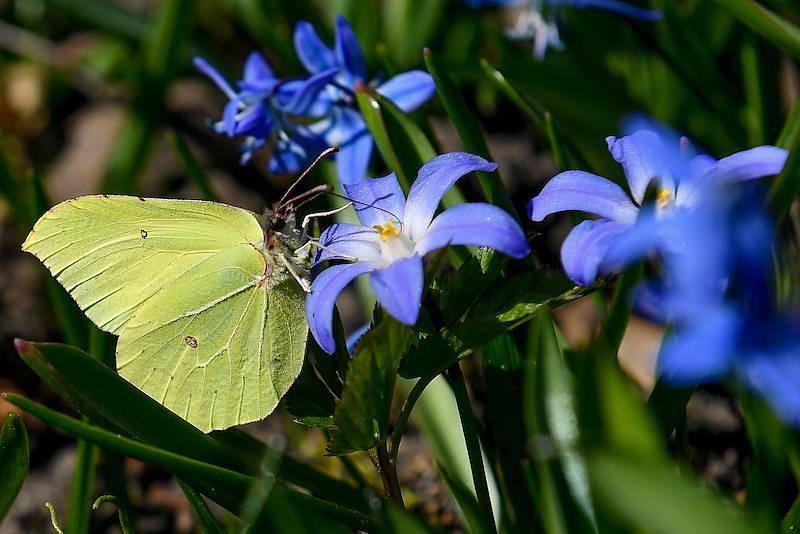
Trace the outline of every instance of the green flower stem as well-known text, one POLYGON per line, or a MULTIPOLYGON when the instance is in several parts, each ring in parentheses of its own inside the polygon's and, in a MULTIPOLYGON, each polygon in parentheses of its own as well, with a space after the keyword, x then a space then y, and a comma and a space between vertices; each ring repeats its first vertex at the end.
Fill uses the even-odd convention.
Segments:
POLYGON ((494 532, 496 530, 486 475, 483 462, 475 417, 472 409, 463 374, 457 362, 448 369, 448 375, 454 394, 462 425, 477 499, 487 520, 487 524, 492 526, 494 532))
POLYGON ((405 508, 404 502, 397 474, 395 459, 390 458, 385 443, 381 443, 376 449, 378 471, 382 479, 387 499, 391 501, 402 508, 405 508))
POLYGON ((416 403, 426 388, 440 373, 435 373, 419 378, 408 395, 399 412, 398 417, 391 435, 391 445, 389 453, 389 457, 392 461, 397 458, 402 438, 410 416, 416 403))
POLYGON ((631 299, 634 288, 639 282, 643 274, 643 265, 640 263, 629 268, 622 273, 617 282, 610 309, 603 328, 603 335, 610 350, 616 356, 630 318, 632 305, 631 299))

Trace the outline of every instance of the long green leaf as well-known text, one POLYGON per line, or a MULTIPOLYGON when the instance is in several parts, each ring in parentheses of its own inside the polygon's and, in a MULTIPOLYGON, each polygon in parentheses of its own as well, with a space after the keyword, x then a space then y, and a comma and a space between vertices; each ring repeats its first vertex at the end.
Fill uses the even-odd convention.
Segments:
POLYGON ((789 148, 789 155, 782 172, 775 180, 769 192, 768 203, 770 210, 778 223, 783 219, 800 191, 800 135, 793 140, 793 145, 789 148))
POLYGON ((477 534, 491 534, 495 532, 492 524, 488 523, 488 520, 477 500, 469 488, 460 481, 452 476, 443 466, 439 465, 438 470, 441 476, 462 512, 467 524, 470 528, 470 532, 477 534))
MULTIPOLYGON (((253 477, 123 437, 59 413, 17 394, 6 394, 5 399, 48 424, 74 436, 92 443, 106 450, 141 460, 166 469, 230 511, 236 513, 249 488, 256 481, 253 477)), ((372 522, 367 516, 340 506, 287 488, 280 484, 273 491, 284 493, 299 506, 307 506, 320 514, 359 529, 367 529, 372 522)))
POLYGON ((16 346, 22 354, 34 356, 38 355, 50 363, 66 384, 88 404, 107 419, 133 436, 153 445, 196 459, 234 469, 243 469, 244 463, 215 441, 149 397, 94 358, 73 347, 58 344, 22 342, 16 346))
POLYGON ((72 533, 89 533, 91 521, 91 505, 94 500, 92 496, 94 490, 97 459, 97 448, 93 445, 82 440, 77 443, 76 458, 70 492, 66 531, 72 533))
MULTIPOLYGON (((426 65, 435 82, 438 92, 446 111, 458 134, 466 150, 487 159, 492 159, 482 131, 474 116, 461 95, 457 86, 445 69, 436 55, 430 49, 424 49, 424 56, 426 65)), ((516 212, 497 171, 490 173, 478 173, 478 182, 487 201, 501 207, 517 218, 516 212)))
POLYGON ((197 492, 189 485, 179 479, 177 480, 188 501, 198 529, 203 534, 224 534, 225 530, 211 511, 201 495, 197 492))
POLYGON ((753 0, 715 0, 722 8, 726 9, 754 31, 796 59, 800 59, 800 28, 791 23, 753 0))
MULTIPOLYGON (((403 190, 407 192, 410 184, 408 177, 391 141, 384 119, 380 104, 370 93, 366 87, 357 87, 356 97, 359 108, 378 149, 386 164, 396 175, 403 190)), ((343 181, 349 177, 338 177, 343 181)), ((359 179, 362 177, 352 177, 349 179, 359 179)))
POLYGON ((682 534, 693 532, 708 534, 754 534, 759 531, 752 526, 747 518, 734 515, 720 502, 691 482, 681 478, 675 469, 666 465, 644 464, 621 455, 599 454, 590 458, 589 466, 592 483, 599 504, 634 532, 654 532, 664 534, 682 534))
POLYGON ((27 431, 20 417, 14 413, 6 416, 0 431, 0 489, 0 524, 14 502, 27 476, 29 465, 29 449, 27 431))

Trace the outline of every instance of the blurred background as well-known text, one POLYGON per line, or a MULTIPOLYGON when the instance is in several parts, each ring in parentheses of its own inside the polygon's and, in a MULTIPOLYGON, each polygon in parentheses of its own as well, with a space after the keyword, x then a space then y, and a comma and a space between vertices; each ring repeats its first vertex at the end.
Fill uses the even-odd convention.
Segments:
MULTIPOLYGON (((689 135, 717 158, 753 145, 773 143, 798 96, 798 67, 708 0, 654 2, 664 10, 665 21, 657 24, 627 20, 604 12, 564 9, 562 27, 565 51, 551 51, 542 62, 534 58, 529 44, 508 41, 504 32, 518 14, 514 9, 472 9, 459 0, 0 0, 0 391, 17 391, 48 405, 68 409, 17 359, 12 338, 68 342, 85 347, 89 340, 85 325, 62 324, 56 311, 71 304, 34 258, 19 252, 19 245, 42 210, 64 199, 99 192, 182 198, 211 198, 260 212, 278 197, 293 177, 267 174, 265 153, 241 167, 237 141, 214 133, 208 121, 219 119, 226 100, 216 87, 192 69, 191 57, 198 54, 214 62, 230 80, 237 80, 247 54, 259 49, 281 77, 305 75, 291 44, 293 28, 299 19, 312 22, 327 42, 332 42, 334 15, 341 12, 351 22, 367 56, 370 74, 387 77, 397 71, 423 67, 423 46, 438 54, 486 132, 489 146, 519 212, 557 170, 544 131, 543 113, 549 111, 574 155, 574 165, 622 181, 622 173, 607 153, 604 137, 618 133, 621 119, 630 112, 647 112, 689 135), (524 97, 524 107, 509 97, 508 86, 524 97)), ((714 485, 737 498, 748 453, 738 409, 721 385, 699 389, 689 406, 687 459, 714 485)), ((47 500, 65 515, 77 449, 73 440, 22 414, 31 434, 31 473, 11 513, 0 527, 2 534, 48 531, 47 500)), ((142 532, 192 532, 191 513, 177 485, 166 473, 143 463, 127 460, 128 488, 142 532)), ((400 456, 400 479, 415 495, 408 505, 445 530, 462 529, 447 492, 441 485, 417 426, 412 428, 400 456)), ((280 435, 289 439, 288 453, 336 473, 344 471, 340 461, 324 457, 324 440, 319 431, 298 427, 281 411, 247 429, 263 437, 280 435)), ((645 395, 652 386, 654 365, 661 337, 661 327, 642 318, 633 319, 619 355, 645 395)), ((596 305, 588 298, 560 309, 556 316, 568 340, 576 346, 589 338, 597 325, 596 305)), ((559 267, 558 249, 572 222, 567 215, 526 227, 542 262, 559 267)), ((414 118, 431 134, 440 152, 462 149, 435 96, 414 118)), ((352 330, 366 320, 364 300, 352 291, 340 301, 345 326, 352 330)), ((93 514, 93 532, 118 531, 112 509, 93 514)), ((310 182, 335 181, 335 166, 327 164, 313 174, 310 182)), ((765 3, 790 18, 798 8, 788 1, 765 3)), ((483 399, 481 376, 469 377, 476 403, 483 399)), ((467 198, 479 199, 476 185, 466 182, 461 187, 467 198)), ((371 175, 380 176, 387 168, 375 153, 371 175)), ((14 409, 0 399, 0 417, 14 409)), ((107 480, 98 475, 98 495, 107 480)))

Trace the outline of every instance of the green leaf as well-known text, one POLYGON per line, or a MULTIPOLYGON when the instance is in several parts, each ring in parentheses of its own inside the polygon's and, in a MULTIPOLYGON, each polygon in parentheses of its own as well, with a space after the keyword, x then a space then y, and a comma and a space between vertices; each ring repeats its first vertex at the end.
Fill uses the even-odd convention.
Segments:
POLYGON ((0 430, 0 488, 0 525, 13 504, 27 476, 29 465, 29 449, 27 431, 20 417, 14 413, 7 415, 0 430))
POLYGON ((774 181, 768 195, 768 205, 777 222, 780 223, 785 216, 794 200, 800 191, 800 136, 796 136, 792 141, 792 145, 788 148, 789 155, 782 172, 774 181))
POLYGON ((328 446, 328 453, 334 455, 348 454, 356 451, 369 449, 386 439, 389 420, 389 411, 400 360, 410 340, 410 329, 391 318, 387 317, 378 325, 372 328, 361 340, 355 350, 340 401, 337 405, 334 416, 334 426, 328 446))
MULTIPOLYGON (((191 485, 196 489, 233 513, 238 513, 238 509, 248 490, 256 479, 240 473, 123 437, 59 413, 19 395, 7 394, 7 400, 50 425, 111 452, 132 457, 165 469, 191 485)), ((367 529, 372 522, 368 517, 360 513, 321 499, 289 489, 282 485, 277 485, 273 491, 277 494, 283 494, 298 506, 306 506, 322 515, 341 522, 358 529, 367 529)))
POLYGON ((589 467, 592 484, 599 505, 619 519, 621 523, 634 531, 668 534, 682 534, 693 532, 708 534, 754 534, 759 531, 752 526, 747 518, 739 514, 734 514, 718 500, 692 482, 681 478, 676 470, 669 465, 642 463, 623 455, 597 454, 589 458, 589 467))
POLYGON ((743 23, 767 40, 796 59, 800 59, 800 28, 779 16, 770 10, 762 6, 753 0, 716 0, 719 5, 733 14, 743 23))
POLYGON ((441 465, 437 465, 437 470, 450 491, 461 511, 469 527, 469 531, 476 534, 491 534, 495 532, 493 526, 488 523, 486 517, 471 490, 459 480, 455 478, 441 465))
POLYGON ((358 86, 356 92, 356 97, 359 108, 363 117, 379 151, 385 163, 396 175, 400 184, 404 191, 408 191, 410 183, 389 136, 380 105, 377 101, 364 86, 358 86))
POLYGON ((381 532, 396 534, 432 534, 434 531, 416 516, 395 505, 388 504, 382 508, 381 521, 381 532))
POLYGON ((314 367, 315 366, 307 357, 300 374, 283 399, 287 410, 295 422, 302 425, 312 427, 323 427, 328 428, 333 426, 333 417, 336 401, 333 395, 314 367))
POLYGON ((17 347, 21 354, 37 355, 49 362, 64 382, 95 411, 131 435, 153 445, 199 460, 234 469, 243 469, 244 462, 211 438, 149 397, 94 358, 73 347, 58 344, 21 342, 17 347))
POLYGON ((796 144, 798 137, 800 137, 800 101, 797 101, 793 107, 776 142, 776 145, 783 148, 788 149, 796 144))
POLYGON ((666 442, 669 438, 679 421, 685 414, 686 407, 696 387, 673 387, 659 378, 647 402, 647 406, 654 415, 659 428, 662 439, 666 442))
POLYGON ((73 470, 73 476, 70 490, 67 521, 65 528, 67 532, 89 532, 91 523, 91 515, 96 472, 97 450, 95 446, 84 441, 79 441, 76 450, 76 461, 73 470))
POLYGON ((504 490, 511 507, 510 517, 505 518, 513 525, 532 525, 534 520, 534 512, 527 490, 523 473, 523 466, 527 436, 523 426, 518 423, 523 420, 522 375, 524 359, 509 335, 502 335, 482 348, 483 371, 486 388, 486 426, 492 437, 502 476, 504 490))
POLYGON ((141 41, 149 31, 149 23, 145 18, 120 7, 116 4, 98 0, 47 0, 47 4, 63 10, 71 16, 85 24, 108 32, 114 35, 134 41, 141 41))
POLYGON ((192 511, 198 530, 203 534, 224 534, 225 530, 211 511, 201 495, 197 492, 189 485, 179 479, 177 481, 186 497, 192 511))
MULTIPOLYGON (((425 63, 435 82, 438 92, 446 111, 458 134, 466 151, 470 152, 490 160, 492 158, 480 127, 474 116, 463 99, 456 84, 445 70, 437 56, 430 50, 426 48, 424 52, 425 63)), ((517 214, 500 178, 499 173, 496 171, 491 173, 477 172, 478 182, 487 201, 502 207, 517 219, 517 214)))

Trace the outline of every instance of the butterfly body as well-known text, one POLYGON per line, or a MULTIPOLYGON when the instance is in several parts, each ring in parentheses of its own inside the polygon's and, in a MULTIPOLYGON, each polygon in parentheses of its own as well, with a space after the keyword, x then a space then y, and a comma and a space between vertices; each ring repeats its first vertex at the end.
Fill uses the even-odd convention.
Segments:
POLYGON ((302 282, 307 275, 306 267, 297 263, 294 253, 301 244, 290 223, 279 231, 249 211, 217 203, 201 201, 153 199, 111 195, 93 195, 65 201, 48 211, 36 224, 21 248, 40 259, 99 328, 119 336, 116 357, 119 374, 161 403, 202 430, 208 431, 259 420, 269 414, 299 374, 305 353, 307 333, 302 282))

